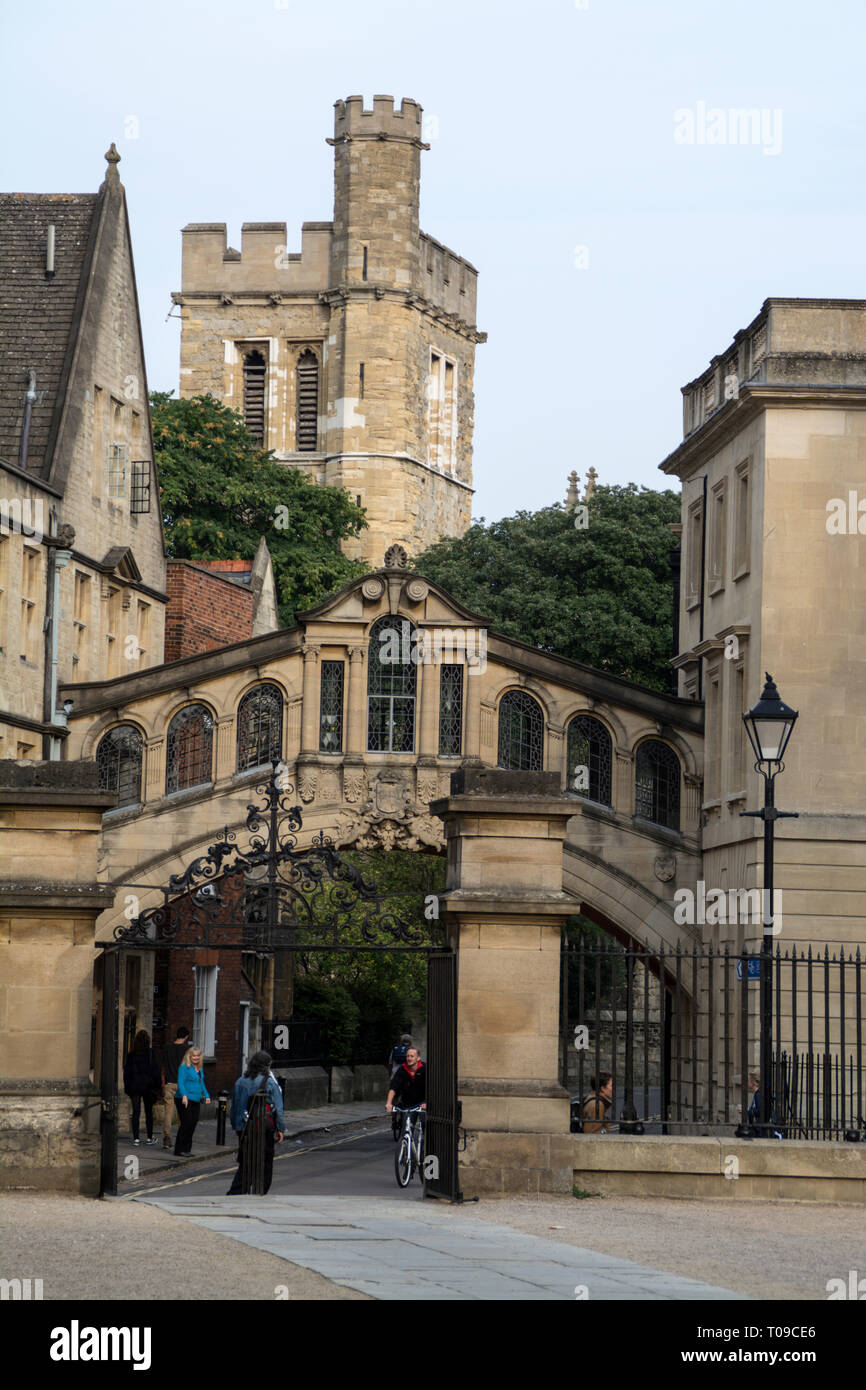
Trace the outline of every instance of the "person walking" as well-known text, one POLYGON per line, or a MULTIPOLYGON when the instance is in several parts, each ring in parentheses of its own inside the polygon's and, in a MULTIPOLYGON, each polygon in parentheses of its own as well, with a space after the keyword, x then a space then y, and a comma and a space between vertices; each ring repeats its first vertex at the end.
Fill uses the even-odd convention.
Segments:
POLYGON ((131 1099, 131 1123, 134 1146, 140 1146, 140 1113, 143 1100, 145 1113, 147 1146, 156 1142, 153 1136, 153 1106, 160 1093, 161 1087, 160 1073, 148 1033, 141 1029, 135 1036, 132 1048, 125 1061, 123 1071, 124 1091, 131 1099))
POLYGON ((187 1051, 178 1070, 176 1101, 180 1118, 180 1126, 174 1149, 175 1156, 191 1156, 191 1147, 193 1134, 198 1122, 201 1103, 210 1103, 211 1099, 206 1088, 204 1077, 201 1050, 191 1047, 187 1051))
POLYGON ((258 1051, 251 1056, 245 1071, 234 1084, 230 1112, 230 1122, 239 1139, 237 1171, 226 1195, 238 1195, 249 1191, 250 1173, 244 1171, 245 1152, 250 1138, 249 1111, 253 1096, 261 1092, 265 1094, 268 1111, 264 1118, 264 1135, 265 1147, 263 1192, 268 1193, 272 1181, 275 1144, 282 1142, 285 1130, 285 1122, 280 1088, 270 1069, 272 1058, 266 1051, 258 1051))
POLYGON ((183 1025, 176 1028, 174 1041, 166 1045, 163 1050, 161 1070, 164 1106, 163 1129, 163 1148, 169 1150, 172 1146, 172 1118, 177 1112, 175 1097, 177 1089, 178 1069, 191 1044, 191 1037, 189 1029, 183 1025))
POLYGON ((410 1035, 404 1033, 401 1037, 400 1042, 394 1045, 388 1057, 388 1064, 391 1080, 405 1061, 409 1047, 413 1046, 413 1041, 410 1035))

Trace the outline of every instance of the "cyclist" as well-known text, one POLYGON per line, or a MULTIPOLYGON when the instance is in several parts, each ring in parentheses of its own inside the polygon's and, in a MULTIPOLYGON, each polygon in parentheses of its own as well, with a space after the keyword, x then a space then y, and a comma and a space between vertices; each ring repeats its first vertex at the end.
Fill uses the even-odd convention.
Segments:
POLYGON ((420 1053, 416 1047, 410 1046, 407 1052, 406 1060, 398 1067, 391 1081, 391 1088, 387 1094, 386 1109, 390 1115, 393 1111, 395 1103, 405 1109, 420 1105, 422 1109, 426 1109, 426 1069, 420 1058, 420 1053))

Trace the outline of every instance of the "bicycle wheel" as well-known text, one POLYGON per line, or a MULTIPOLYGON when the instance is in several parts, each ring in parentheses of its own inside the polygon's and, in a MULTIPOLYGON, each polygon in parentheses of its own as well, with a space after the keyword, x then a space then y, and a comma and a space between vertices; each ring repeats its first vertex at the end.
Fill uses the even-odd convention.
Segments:
POLYGON ((395 1172, 397 1180, 399 1186, 404 1187, 408 1186, 411 1180, 412 1172, 412 1156, 410 1135, 404 1131, 395 1154, 395 1172))
POLYGON ((419 1119, 418 1128, 419 1132, 417 1142, 417 1174, 420 1181, 424 1183, 424 1132, 419 1119))

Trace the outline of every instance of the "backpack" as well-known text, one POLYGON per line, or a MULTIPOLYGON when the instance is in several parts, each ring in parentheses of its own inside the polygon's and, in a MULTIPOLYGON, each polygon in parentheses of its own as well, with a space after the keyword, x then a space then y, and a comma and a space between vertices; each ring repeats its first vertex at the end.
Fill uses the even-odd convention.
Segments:
POLYGON ((405 1061, 408 1054, 409 1044, 400 1043, 394 1046, 391 1056, 392 1060, 392 1066, 396 1068, 400 1066, 405 1061))
POLYGON ((275 1108, 267 1094, 268 1073, 266 1071, 261 1078, 258 1088, 248 1096, 245 1114, 246 1114, 245 1131, 252 1117, 251 1112, 251 1106, 255 1096, 263 1096, 265 1100, 264 1110, 266 1127, 272 1131, 276 1129, 275 1108))

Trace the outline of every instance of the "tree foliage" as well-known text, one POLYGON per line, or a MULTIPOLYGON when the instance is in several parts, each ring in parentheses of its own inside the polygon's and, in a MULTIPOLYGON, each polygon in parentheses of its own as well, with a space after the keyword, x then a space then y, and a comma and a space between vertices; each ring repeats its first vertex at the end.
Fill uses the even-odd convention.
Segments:
POLYGON ((659 492, 632 485, 597 487, 588 504, 585 530, 575 525, 576 516, 558 504, 533 512, 523 511, 488 525, 480 518, 463 537, 440 541, 414 560, 412 566, 490 622, 493 630, 551 652, 656 689, 670 689, 673 589, 668 557, 674 541, 668 524, 680 520, 679 496, 671 490, 659 492))
MULTIPOLYGON (((328 1065, 384 1063, 396 1038, 424 1016, 426 1005, 426 956, 421 953, 397 952, 301 952, 296 957, 293 1015, 298 1019, 319 1019, 322 1024, 324 1060, 328 1065)), ((445 863, 442 857, 396 850, 392 851, 341 851, 341 858, 359 869, 366 882, 375 885, 381 897, 381 916, 391 913, 426 932, 436 921, 429 918, 429 899, 444 891, 445 863)), ((343 932, 344 942, 365 945, 359 926, 365 909, 359 908, 356 923, 350 917, 343 932)), ((329 910, 326 900, 318 914, 326 921, 329 910)), ((388 937, 383 930, 379 944, 388 945, 388 937)))
POLYGON ((313 606, 367 568, 363 563, 347 559, 340 550, 340 541, 357 536, 367 521, 344 489, 313 484, 303 470, 278 464, 270 451, 262 451, 250 436, 240 416, 209 395, 177 400, 169 392, 151 394, 153 436, 168 554, 172 557, 198 560, 253 559, 262 535, 266 537, 274 568, 281 622, 290 624, 295 613, 313 606))

